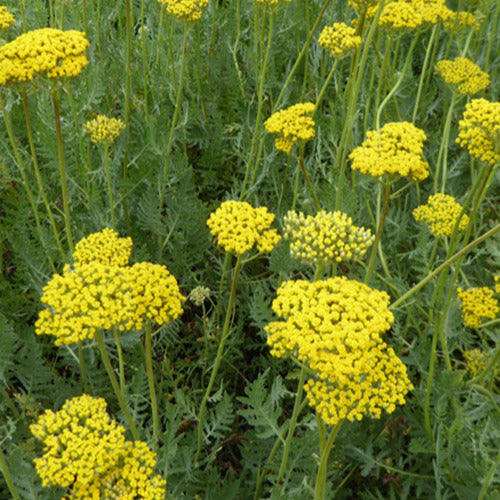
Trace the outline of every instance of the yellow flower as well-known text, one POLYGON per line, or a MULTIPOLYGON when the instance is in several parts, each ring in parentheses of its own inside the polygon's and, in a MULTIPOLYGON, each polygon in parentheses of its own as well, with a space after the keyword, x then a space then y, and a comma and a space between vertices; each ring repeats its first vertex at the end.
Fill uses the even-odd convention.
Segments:
POLYGON ((349 6, 356 10, 360 14, 365 11, 366 13, 366 18, 369 19, 373 18, 378 8, 379 0, 349 0, 349 6))
POLYGON ((270 7, 274 7, 282 3, 286 3, 285 2, 289 3, 293 0, 254 0, 258 3, 270 6, 270 7))
POLYGON ((83 127, 84 133, 89 135, 92 142, 98 144, 110 144, 116 140, 125 128, 125 124, 122 120, 115 118, 109 118, 103 115, 98 115, 95 119, 86 122, 83 127))
POLYGON ((106 401, 101 398, 93 398, 85 394, 67 401, 57 413, 47 409, 30 428, 32 434, 44 444, 44 455, 34 460, 36 470, 42 481, 43 486, 61 486, 70 489, 70 499, 115 498, 115 494, 121 494, 120 498, 142 498, 152 500, 164 499, 166 483, 160 476, 153 474, 156 463, 155 455, 142 441, 129 442, 124 439, 125 429, 110 418, 106 411, 106 401))
POLYGON ((428 163, 422 159, 423 149, 423 144, 426 139, 425 133, 410 123, 406 122, 387 123, 381 128, 380 133, 376 131, 367 131, 367 138, 363 144, 350 153, 349 158, 353 160, 351 168, 374 177, 378 177, 385 174, 406 176, 411 175, 414 180, 424 180, 429 174, 428 163))
POLYGON ((443 60, 438 62, 435 67, 436 71, 440 74, 447 84, 462 94, 475 94, 486 88, 490 83, 490 76, 468 58, 458 57, 453 60, 443 60))
POLYGON ((5 6, 0 6, 0 29, 4 30, 5 29, 9 28, 11 25, 15 23, 15 20, 12 14, 8 12, 7 7, 5 6))
POLYGON ((494 291, 487 287, 476 287, 466 290, 459 288, 457 289, 459 298, 461 302, 462 319, 465 325, 472 328, 478 328, 482 323, 482 318, 493 319, 495 318, 500 309, 498 304, 498 300, 493 297, 494 291))
POLYGON ((263 253, 270 253, 280 239, 280 237, 275 229, 269 229, 275 217, 274 215, 269 213, 266 207, 253 208, 248 202, 232 201, 226 201, 214 212, 210 216, 207 222, 212 234, 217 240, 217 244, 223 247, 226 252, 234 253, 240 256, 257 245, 259 251, 263 253))
POLYGON ((382 339, 382 334, 391 327, 394 317, 388 308, 389 296, 384 292, 374 290, 359 282, 341 277, 311 283, 301 280, 284 282, 278 290, 277 296, 272 305, 273 311, 283 320, 269 323, 266 327, 271 354, 277 357, 292 357, 304 364, 315 374, 315 379, 307 382, 305 386, 310 405, 315 406, 319 414, 328 423, 333 424, 344 418, 351 420, 360 419, 365 413, 378 418, 382 409, 392 413, 396 403, 404 403, 404 395, 412 388, 406 373, 406 368, 382 339))
POLYGON ((495 290, 497 294, 500 294, 500 275, 498 275, 494 277, 495 283, 495 290))
MULTIPOLYGON (((413 211, 413 215, 418 222, 425 222, 433 234, 438 237, 451 235, 457 218, 461 212, 462 208, 460 204, 456 202, 452 196, 438 193, 430 196, 426 205, 422 205, 418 207, 413 211)), ((464 230, 467 226, 469 222, 469 217, 463 213, 458 226, 458 230, 464 230)))
POLYGON ((361 37, 355 34, 355 29, 343 23, 335 23, 331 26, 325 27, 321 33, 318 40, 320 46, 329 51, 333 57, 343 57, 356 50, 361 44, 361 37))
POLYGON ((203 9, 208 6, 208 0, 157 0, 166 8, 167 12, 175 17, 180 21, 191 22, 195 22, 201 19, 203 9))
POLYGON ((453 11, 448 8, 446 4, 446 0, 412 0, 411 2, 414 6, 416 10, 422 17, 425 24, 429 26, 434 25, 441 22, 445 22, 453 15, 453 11))
POLYGON ((467 149, 472 156, 482 161, 493 165, 500 160, 500 103, 496 102, 490 102, 485 99, 482 98, 478 99, 474 99, 466 105, 462 120, 459 123, 459 133, 456 142, 467 149))
POLYGON ((412 2, 402 1, 398 1, 394 2, 391 2, 385 5, 379 19, 379 25, 384 28, 396 30, 414 30, 422 26, 424 22, 424 18, 423 16, 412 2))
POLYGON ((444 25, 447 32, 452 34, 456 34, 462 31, 467 30, 472 27, 474 27, 474 31, 478 31, 481 26, 481 22, 471 13, 463 11, 457 12, 452 12, 449 18, 445 21, 444 25))
POLYGON ((467 366, 467 370, 473 378, 479 374, 479 373, 485 369, 487 361, 489 360, 489 356, 481 350, 476 348, 477 349, 468 350, 464 352, 464 356, 467 366))
POLYGON ((277 112, 267 119, 264 125, 266 129, 271 133, 281 135, 275 141, 275 145, 277 149, 286 153, 290 152, 294 144, 300 141, 307 141, 315 137, 315 133, 314 129, 315 123, 309 115, 314 112, 315 106, 313 103, 299 103, 288 108, 277 112))
POLYGON ((285 226, 284 231, 285 238, 291 240, 290 251, 293 258, 301 260, 305 264, 313 265, 322 264, 326 265, 346 260, 362 258, 373 241, 373 237, 370 230, 354 226, 350 217, 346 214, 339 211, 333 212, 320 211, 316 216, 306 216, 302 213, 289 211, 284 219, 285 226))
POLYGON ((89 44, 84 32, 75 31, 64 31, 52 28, 44 28, 25 33, 6 45, 0 47, 0 85, 12 84, 32 81, 37 74, 52 79, 77 76, 88 63, 84 53, 89 44))

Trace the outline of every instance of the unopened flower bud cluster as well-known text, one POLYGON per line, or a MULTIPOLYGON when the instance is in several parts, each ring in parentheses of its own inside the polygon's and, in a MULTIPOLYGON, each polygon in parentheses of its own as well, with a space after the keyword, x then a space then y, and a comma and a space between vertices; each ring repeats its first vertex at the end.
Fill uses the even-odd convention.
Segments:
POLYGON ((125 123, 121 120, 117 118, 109 118, 104 115, 98 115, 97 117, 85 123, 83 127, 84 133, 90 136, 90 140, 94 143, 99 144, 110 144, 116 140, 125 128, 125 123))

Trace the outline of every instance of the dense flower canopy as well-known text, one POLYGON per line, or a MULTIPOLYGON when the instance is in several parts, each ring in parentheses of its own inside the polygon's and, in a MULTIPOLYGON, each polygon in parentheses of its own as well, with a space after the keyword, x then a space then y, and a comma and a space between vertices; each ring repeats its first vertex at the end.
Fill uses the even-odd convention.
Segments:
POLYGON ((14 40, 0 47, 0 85, 32 81, 36 75, 45 76, 52 79, 77 76, 89 62, 84 54, 89 45, 85 33, 73 30, 65 31, 53 28, 43 28, 22 34, 14 40))

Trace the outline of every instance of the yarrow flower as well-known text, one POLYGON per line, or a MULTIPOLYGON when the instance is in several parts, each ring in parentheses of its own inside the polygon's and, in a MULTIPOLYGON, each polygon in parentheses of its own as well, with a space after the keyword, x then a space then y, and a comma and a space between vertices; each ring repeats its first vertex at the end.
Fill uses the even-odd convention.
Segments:
POLYGON ((98 144, 110 144, 115 141, 126 127, 124 122, 117 118, 109 118, 103 115, 97 115, 97 117, 92 120, 86 122, 83 127, 84 133, 90 136, 91 142, 98 144))
POLYGON ((291 240, 290 251, 293 258, 301 260, 303 264, 315 265, 320 264, 326 265, 350 259, 361 259, 367 251, 368 246, 372 244, 374 238, 369 229, 355 226, 348 215, 339 211, 331 212, 321 211, 315 216, 306 216, 300 212, 289 211, 284 218, 284 238, 291 240))
POLYGON ((293 0, 256 0, 256 2, 262 4, 267 5, 271 7, 274 7, 282 3, 286 3, 285 2, 289 3, 293 0))
POLYGON ((463 116, 459 123, 459 133, 456 141, 461 147, 465 147, 472 156, 482 161, 493 165, 500 160, 500 103, 496 102, 489 102, 484 98, 470 100, 472 101, 466 105, 463 116))
POLYGON ((498 275, 494 277, 495 283, 495 290, 497 294, 500 294, 500 275, 498 275))
POLYGON ((466 362, 467 370, 472 377, 476 376, 485 369, 487 361, 489 360, 489 356, 481 350, 477 348, 465 351, 464 356, 466 362))
POLYGON ((195 22, 201 19, 203 9, 208 6, 208 0, 158 0, 160 4, 161 4, 166 8, 167 12, 175 17, 180 21, 189 22, 195 22))
POLYGON ((343 57, 355 51, 361 44, 361 37, 355 34, 355 29, 343 23, 335 23, 331 26, 326 26, 321 33, 318 40, 320 46, 329 51, 333 57, 343 57))
POLYGON ((8 11, 6 6, 0 6, 0 29, 4 30, 5 29, 9 28, 11 25, 15 23, 15 19, 12 14, 8 11))
POLYGON ((379 419, 382 410, 392 413, 396 403, 404 404, 404 396, 412 388, 404 365, 382 339, 382 334, 391 327, 394 317, 388 308, 389 297, 386 293, 371 289, 366 285, 341 276, 311 283, 301 280, 284 282, 278 290, 277 296, 272 305, 273 311, 283 320, 269 323, 266 327, 271 354, 277 357, 292 357, 304 364, 315 374, 315 378, 308 381, 305 388, 309 403, 326 422, 333 425, 342 419, 358 420, 367 414, 379 419))
POLYGON ((483 318, 490 319, 494 319, 500 310, 498 303, 498 300, 493 297, 494 291, 487 287, 476 287, 466 290, 461 288, 457 288, 458 296, 461 302, 462 319, 465 325, 472 328, 477 328, 482 324, 483 318))
POLYGON ((68 265, 63 269, 63 273, 55 275, 44 288, 41 301, 49 307, 40 311, 38 319, 35 324, 35 330, 38 335, 46 334, 56 336, 55 345, 70 344, 93 338, 97 330, 108 330, 116 327, 120 331, 142 329, 145 321, 153 321, 160 325, 165 324, 181 315, 184 297, 180 293, 177 282, 165 266, 145 262, 127 266, 131 243, 130 238, 120 238, 111 230, 105 230, 81 241, 75 248, 74 267, 68 265))
POLYGON ((422 159, 423 149, 423 144, 426 139, 425 133, 409 122, 395 122, 384 125, 379 131, 368 131, 366 140, 349 155, 352 162, 351 168, 374 177, 378 177, 385 174, 406 176, 411 175, 414 180, 423 180, 429 176, 428 163, 422 159))
POLYGON ((110 418, 106 411, 106 401, 101 398, 93 398, 85 394, 67 401, 59 411, 46 410, 30 428, 33 435, 43 443, 44 452, 43 456, 34 460, 36 470, 42 481, 43 486, 60 486, 71 490, 70 499, 109 498, 139 498, 151 500, 164 499, 166 483, 159 475, 154 475, 156 460, 155 454, 141 441, 130 442, 125 440, 124 435, 125 429, 110 418))
MULTIPOLYGON (((438 193, 429 197, 427 204, 414 208, 413 215, 418 222, 425 222, 433 234, 438 237, 447 236, 451 235, 457 219, 462 209, 461 205, 455 201, 453 197, 449 195, 438 193)), ((463 213, 458 226, 458 230, 464 230, 467 226, 469 222, 469 217, 463 213)))
POLYGON ((276 215, 269 213, 266 207, 253 208, 248 202, 230 200, 222 203, 220 207, 210 215, 207 224, 212 234, 217 240, 217 244, 223 247, 226 252, 241 255, 250 250, 256 245, 259 251, 263 253, 270 253, 280 239, 276 229, 269 229, 276 215))
POLYGON ((444 81, 454 89, 457 89, 460 94, 475 94, 484 89, 490 84, 490 76, 468 58, 458 57, 453 60, 443 60, 438 62, 435 67, 436 71, 440 74, 444 81))
POLYGON ((424 16, 419 12, 414 3, 405 1, 397 1, 395 2, 390 2, 385 5, 379 19, 379 25, 384 28, 396 30, 414 30, 421 27, 424 23, 424 16))
POLYGON ((73 30, 67 31, 51 28, 43 28, 22 34, 14 40, 0 47, 0 85, 12 84, 32 81, 37 74, 52 79, 77 76, 89 62, 84 54, 89 45, 85 33, 73 30))
POLYGON ((311 140, 315 135, 314 127, 315 123, 310 115, 314 112, 315 106, 313 103, 300 103, 275 113, 268 118, 264 124, 267 131, 280 136, 275 141, 275 146, 278 150, 289 153, 296 142, 311 140))
POLYGON ((459 12, 452 12, 448 19, 445 21, 444 25, 447 32, 451 34, 457 34, 470 28, 474 26, 474 31, 478 31, 481 26, 481 22, 470 12, 461 11, 459 12))

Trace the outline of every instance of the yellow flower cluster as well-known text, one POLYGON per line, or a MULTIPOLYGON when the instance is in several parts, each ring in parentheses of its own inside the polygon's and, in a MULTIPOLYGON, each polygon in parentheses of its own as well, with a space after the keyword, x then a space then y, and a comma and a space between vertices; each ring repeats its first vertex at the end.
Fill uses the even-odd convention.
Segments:
POLYGON ((349 0, 349 6, 355 10, 360 14, 366 10, 366 18, 369 19, 373 18, 378 8, 379 0, 349 0))
POLYGON ((476 348, 474 349, 465 351, 464 354, 465 362, 466 360, 467 370, 471 376, 475 377, 482 371, 485 369, 487 361, 489 360, 489 356, 485 354, 482 350, 476 348))
POLYGON ((12 14, 8 11, 6 6, 0 6, 0 29, 4 30, 5 29, 9 28, 11 25, 15 23, 15 20, 12 14))
POLYGON ((486 88, 490 83, 490 76, 468 58, 458 57, 453 60, 444 60, 440 61, 436 64, 435 69, 452 89, 457 89, 460 94, 475 94, 486 88))
POLYGON ((446 4, 446 0, 412 0, 411 2, 414 6, 416 11, 423 17, 423 23, 429 26, 434 25, 441 22, 445 22, 453 15, 453 11, 448 8, 446 4))
POLYGON ((470 100, 472 101, 466 105, 463 116, 459 123, 459 132, 456 142, 467 149, 472 156, 484 162, 494 164, 500 161, 500 103, 496 102, 489 102, 484 98, 470 100))
POLYGON ((293 0, 256 0, 257 3, 259 3, 270 6, 270 7, 274 7, 282 3, 288 2, 288 3, 292 1, 293 0))
POLYGON ((0 48, 0 85, 32 81, 37 74, 53 79, 58 78, 77 76, 88 63, 84 53, 89 44, 84 32, 75 31, 64 31, 52 28, 44 28, 25 33, 0 48))
MULTIPOLYGON (((439 193, 429 197, 427 204, 420 206, 413 210, 413 215, 418 222, 425 222, 433 234, 438 237, 451 235, 457 218, 460 214, 462 207, 452 196, 439 193)), ((467 226, 469 222, 469 217, 463 213, 458 226, 458 230, 464 230, 467 226)))
POLYGON ((138 498, 152 500, 164 499, 166 483, 159 475, 153 475, 156 464, 155 454, 142 441, 129 442, 124 439, 125 429, 110 418, 106 411, 106 401, 101 398, 93 398, 85 394, 67 401, 58 413, 47 409, 30 428, 33 435, 43 443, 44 449, 43 456, 34 460, 36 469, 44 487, 57 485, 71 490, 69 499, 130 498, 138 498))
POLYGON ((271 133, 281 135, 275 141, 275 147, 279 150, 289 154, 295 142, 311 140, 315 135, 314 127, 315 123, 311 115, 316 107, 313 103, 299 103, 288 108, 277 112, 267 119, 264 125, 267 130, 271 133))
POLYGON ((46 334, 56 336, 55 345, 69 344, 93 338, 97 330, 108 330, 115 327, 121 330, 142 329, 145 321, 153 321, 160 325, 178 317, 182 312, 181 304, 184 298, 180 293, 176 280, 164 266, 145 262, 127 266, 131 242, 128 238, 119 238, 109 229, 86 238, 75 248, 74 267, 66 265, 62 274, 55 275, 44 288, 41 301, 49 307, 42 310, 35 324, 35 330, 38 335, 46 334), (114 248, 116 255, 111 254, 114 248))
POLYGON ((494 277, 495 283, 495 290, 497 294, 500 294, 500 275, 498 275, 494 277))
POLYGON ((208 0, 157 0, 166 8, 167 12, 175 17, 180 21, 187 22, 195 22, 201 19, 203 9, 208 6, 208 0))
POLYGON ((396 403, 404 404, 404 396, 412 388, 404 365, 382 339, 382 335, 391 325, 394 319, 388 308, 389 297, 386 293, 371 289, 366 285, 341 276, 311 283, 303 280, 283 282, 271 307, 282 320, 269 323, 266 327, 271 354, 277 357, 292 357, 304 364, 315 374, 315 379, 307 382, 305 386, 310 405, 315 406, 321 417, 328 423, 332 425, 344 418, 351 420, 361 419, 364 414, 379 417, 382 409, 392 413, 396 403))
POLYGON ((253 208, 248 202, 234 201, 230 200, 222 203, 220 207, 210 215, 207 224, 211 231, 211 233, 217 240, 217 244, 223 247, 226 252, 241 255, 250 250, 256 245, 259 251, 263 253, 270 253, 279 241, 280 237, 275 229, 269 229, 275 217, 274 214, 269 213, 266 207, 253 208))
POLYGON ((331 26, 326 26, 322 31, 319 37, 318 42, 320 46, 329 51, 333 57, 341 58, 356 50, 361 44, 361 37, 355 34, 355 29, 343 23, 335 23, 331 26))
POLYGON ((351 168, 374 177, 378 177, 385 174, 406 176, 411 175, 414 180, 424 180, 429 174, 428 163, 422 159, 423 149, 423 144, 426 139, 425 133, 409 122, 395 122, 384 125, 379 131, 368 131, 366 140, 349 155, 353 162, 351 168))
POLYGON ((355 226, 348 215, 339 211, 331 212, 321 211, 315 216, 306 216, 300 212, 289 211, 284 218, 284 238, 291 240, 290 251, 293 258, 301 260, 303 264, 315 265, 320 264, 327 265, 332 263, 350 259, 361 259, 367 251, 368 246, 372 244, 374 238, 369 229, 355 226))
POLYGON ((447 32, 451 34, 456 34, 473 27, 475 31, 479 30, 481 26, 481 22, 471 13, 463 11, 458 12, 453 12, 445 22, 444 25, 447 32))
POLYGON ((125 124, 122 120, 115 118, 109 118, 103 115, 99 115, 94 119, 86 122, 83 127, 84 133, 90 136, 91 142, 98 144, 110 144, 116 140, 125 128, 125 124))
POLYGON ((379 25, 384 28, 398 30, 414 30, 422 26, 424 22, 424 18, 423 16, 412 2, 402 1, 398 1, 394 2, 391 2, 385 5, 379 19, 379 25))
POLYGON ((498 300, 493 297, 494 291, 487 287, 477 287, 466 290, 459 288, 457 289, 459 298, 461 302, 462 319, 465 325, 472 328, 476 328, 482 324, 482 318, 493 319, 500 310, 498 303, 498 300))

